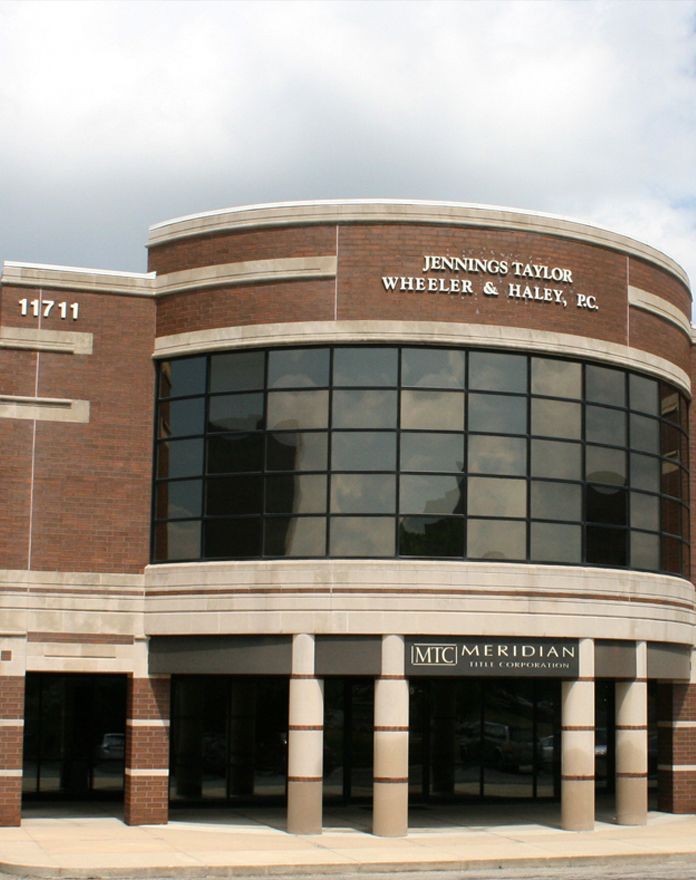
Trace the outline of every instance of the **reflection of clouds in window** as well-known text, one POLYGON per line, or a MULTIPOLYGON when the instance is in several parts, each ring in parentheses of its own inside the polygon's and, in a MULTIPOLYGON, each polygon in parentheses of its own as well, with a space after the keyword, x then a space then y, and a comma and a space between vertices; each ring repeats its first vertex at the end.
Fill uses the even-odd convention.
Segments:
POLYGON ((299 391, 297 392, 274 392, 268 394, 268 410, 267 421, 268 427, 273 429, 316 428, 326 427, 328 422, 328 391, 299 391))
POLYGON ((183 559, 196 558, 200 556, 200 522, 171 522, 166 524, 167 533, 168 559, 183 559))
POLYGON ((379 432, 333 432, 332 437, 332 470, 353 470, 357 471, 372 470, 393 470, 396 466, 396 437, 395 433, 379 432))
POLYGON ((525 523, 488 520, 468 520, 467 535, 467 557, 492 560, 501 559, 524 559, 526 555, 526 527, 525 523))
POLYGON ((469 471, 478 473, 524 475, 526 471, 527 441, 521 438, 498 437, 492 436, 469 436, 469 471))
POLYGON ((561 397, 580 398, 582 385, 582 370, 580 364, 551 359, 539 358, 532 358, 532 369, 531 390, 532 394, 561 397))
POLYGON ((392 513, 395 509, 395 490, 396 480, 394 475, 372 474, 333 474, 331 481, 331 512, 356 513, 392 513))
POLYGON ((527 398, 502 395, 471 393, 469 397, 469 430, 474 431, 521 434, 527 433, 527 398))
POLYGON ((523 355, 504 354, 480 352, 471 352, 469 367, 469 385, 471 389, 495 391, 512 391, 524 393, 527 389, 527 358, 523 355))
POLYGON ((397 398, 395 391, 387 391, 335 390, 333 397, 333 426, 341 428, 394 428, 396 424, 397 398))
POLYGON ((464 470, 464 443, 462 434, 411 433, 405 432, 401 434, 401 457, 400 462, 402 471, 453 471, 460 472, 464 470))
POLYGON ((296 387, 327 386, 329 376, 329 349, 309 349, 294 349, 271 351, 269 359, 269 376, 268 381, 269 387, 296 387))
POLYGON ((626 481, 626 455, 623 450, 586 446, 586 479, 593 482, 608 483, 615 485, 624 485, 626 481))
POLYGON ((395 552, 395 538, 394 519, 390 517, 335 517, 331 519, 330 551, 331 555, 358 556, 393 556, 395 552))
POLYGON ((468 513, 473 516, 525 517, 526 513, 526 505, 527 489, 525 480, 512 480, 492 478, 481 478, 471 477, 468 482, 468 513))
POLYGON ((401 428, 418 428, 442 430, 463 430, 464 424, 464 398, 463 394, 452 392, 401 391, 401 428))
POLYGON ((420 514, 438 514, 463 513, 462 487, 463 481, 456 477, 440 476, 418 476, 413 475, 400 477, 400 509, 401 513, 420 514))
POLYGON ((418 386, 440 388, 464 388, 465 372, 465 357, 464 352, 454 350, 407 348, 402 351, 402 385, 406 387, 418 386))

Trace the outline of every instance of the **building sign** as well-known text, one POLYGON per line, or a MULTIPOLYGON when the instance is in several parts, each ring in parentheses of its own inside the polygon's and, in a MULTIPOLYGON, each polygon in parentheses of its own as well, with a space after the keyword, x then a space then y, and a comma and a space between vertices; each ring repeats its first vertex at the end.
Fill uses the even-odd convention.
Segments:
POLYGON ((578 655, 578 641, 574 639, 478 637, 429 638, 407 637, 405 641, 405 673, 407 677, 424 676, 491 676, 576 678, 579 674, 578 655))
POLYGON ((563 308, 570 306, 594 312, 600 310, 595 294, 577 289, 572 270, 566 267, 526 261, 484 258, 464 255, 457 256, 425 254, 420 275, 382 275, 382 285, 387 292, 400 293, 421 293, 454 295, 462 298, 484 296, 491 299, 502 298, 517 302, 535 302, 563 308))

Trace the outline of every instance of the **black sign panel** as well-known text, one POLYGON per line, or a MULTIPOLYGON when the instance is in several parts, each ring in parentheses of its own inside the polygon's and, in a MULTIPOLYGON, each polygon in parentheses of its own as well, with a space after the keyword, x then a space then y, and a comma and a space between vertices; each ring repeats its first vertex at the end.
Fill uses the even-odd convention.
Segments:
POLYGON ((454 676, 543 677, 576 678, 579 674, 578 651, 578 641, 572 639, 481 637, 441 637, 406 637, 405 642, 405 673, 407 677, 424 676, 454 676))

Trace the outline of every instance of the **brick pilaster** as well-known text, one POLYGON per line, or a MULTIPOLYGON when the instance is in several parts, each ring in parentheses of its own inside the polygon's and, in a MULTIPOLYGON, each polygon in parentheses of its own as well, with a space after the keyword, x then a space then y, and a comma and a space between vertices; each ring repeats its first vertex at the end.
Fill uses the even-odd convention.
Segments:
POLYGON ((658 688, 658 806, 660 810, 676 813, 696 813, 696 684, 660 684, 658 688))
POLYGON ((0 680, 0 826, 19 826, 21 822, 22 765, 23 749, 25 676, 1 675, 0 680))
POLYGON ((124 816, 126 824, 133 825, 150 824, 166 824, 168 820, 169 786, 170 680, 169 676, 139 678, 132 676, 129 680, 128 694, 124 816))

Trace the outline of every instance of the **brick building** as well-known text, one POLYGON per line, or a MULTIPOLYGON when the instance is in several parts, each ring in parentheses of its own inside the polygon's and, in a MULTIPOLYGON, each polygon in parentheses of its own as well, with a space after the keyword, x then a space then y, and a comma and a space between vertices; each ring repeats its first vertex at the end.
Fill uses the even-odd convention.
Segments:
POLYGON ((0 825, 20 823, 22 798, 122 798, 128 823, 166 822, 171 804, 285 803, 290 831, 320 831, 323 801, 371 804, 375 834, 399 835, 408 829, 408 804, 557 799, 564 828, 592 827, 596 794, 615 799, 617 822, 644 823, 650 797, 661 810, 696 811, 696 674, 693 670, 694 596, 689 557, 689 406, 693 369, 690 289, 683 269, 646 244, 598 228, 544 215, 447 203, 364 201, 254 206, 186 217, 151 227, 148 273, 138 274, 6 262, 0 300, 0 609, 0 825))

